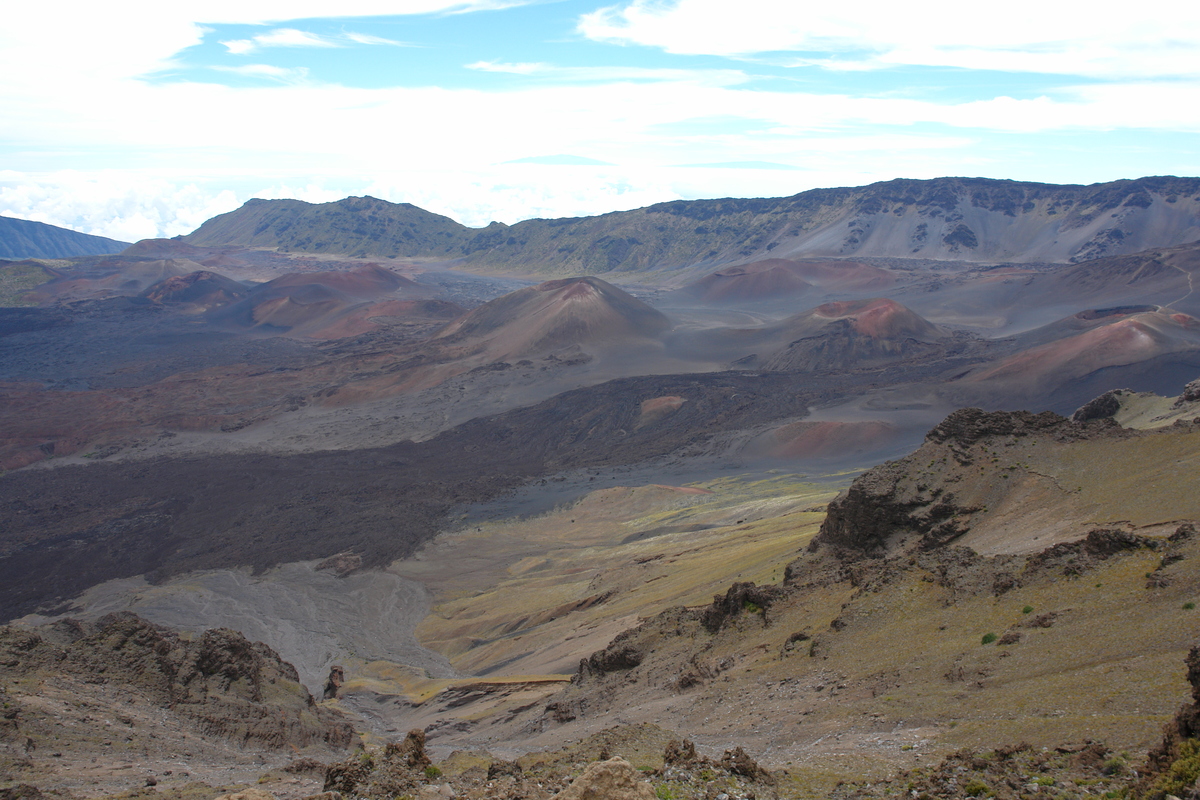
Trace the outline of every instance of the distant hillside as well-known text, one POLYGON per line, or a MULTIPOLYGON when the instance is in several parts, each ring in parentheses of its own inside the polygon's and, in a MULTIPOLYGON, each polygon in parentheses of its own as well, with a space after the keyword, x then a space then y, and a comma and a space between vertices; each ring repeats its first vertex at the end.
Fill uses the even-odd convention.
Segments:
POLYGON ((319 253, 338 253, 353 256, 377 255, 387 257, 456 254, 470 229, 446 217, 431 213, 406 203, 396 204, 370 197, 349 197, 332 203, 312 204, 297 200, 249 200, 238 210, 214 217, 183 239, 188 244, 202 246, 234 244, 251 247, 268 247, 288 251, 319 253))
POLYGON ((465 258, 476 266, 555 274, 596 274, 674 270, 694 266, 711 268, 772 258, 886 257, 998 262, 1074 262, 1200 240, 1200 178, 1150 177, 1085 186, 1045 184, 971 178, 889 181, 862 187, 812 190, 784 198, 677 201, 587 218, 541 219, 470 229, 407 204, 396 205, 372 198, 351 198, 318 206, 293 200, 252 200, 238 210, 213 219, 182 240, 191 244, 260 246, 311 252, 465 258))
POLYGON ((0 258, 15 260, 33 258, 64 258, 77 256, 111 254, 124 250, 130 243, 82 233, 39 222, 0 216, 0 258))

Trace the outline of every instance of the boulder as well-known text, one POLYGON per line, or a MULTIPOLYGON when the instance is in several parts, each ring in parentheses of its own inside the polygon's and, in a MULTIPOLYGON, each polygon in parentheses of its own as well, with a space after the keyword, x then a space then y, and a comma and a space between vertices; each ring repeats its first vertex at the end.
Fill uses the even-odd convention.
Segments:
POLYGON ((655 800, 656 796, 650 784, 642 779, 640 774, 631 764, 619 757, 603 761, 593 762, 585 770, 570 786, 553 796, 552 800, 655 800))

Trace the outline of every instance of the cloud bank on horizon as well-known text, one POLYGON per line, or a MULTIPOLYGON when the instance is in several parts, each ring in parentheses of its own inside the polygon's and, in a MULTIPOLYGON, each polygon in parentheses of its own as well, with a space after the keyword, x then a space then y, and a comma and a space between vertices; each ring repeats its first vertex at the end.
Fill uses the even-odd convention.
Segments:
POLYGON ((853 4, 698 0, 338 0, 222 0, 166 4, 137 1, 98 5, 74 0, 63 5, 30 4, 8 11, 1 34, 0 213, 125 240, 184 233, 253 197, 290 197, 319 202, 359 193, 412 203, 469 224, 603 213, 667 200, 723 196, 782 196, 817 187, 855 185, 898 177, 979 176, 1063 183, 1087 183, 1154 174, 1200 175, 1200 6, 1145 11, 1013 1, 996 10, 938 1, 915 6, 871 0, 853 4))

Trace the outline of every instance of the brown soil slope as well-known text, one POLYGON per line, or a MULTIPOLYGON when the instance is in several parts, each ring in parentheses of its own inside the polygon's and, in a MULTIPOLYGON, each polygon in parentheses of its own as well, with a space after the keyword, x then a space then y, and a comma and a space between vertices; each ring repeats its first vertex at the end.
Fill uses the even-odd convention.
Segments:
POLYGON ((800 796, 823 796, 838 778, 875 778, 963 748, 993 748, 1027 742, 1038 749, 1100 738, 1111 750, 1146 751, 1187 690, 1182 664, 1193 641, 1192 607, 1200 590, 1197 475, 1200 464, 1200 426, 1188 423, 1147 432, 1123 429, 1110 422, 1073 423, 1053 415, 989 414, 969 410, 953 414, 912 457, 871 470, 833 503, 822 531, 776 585, 737 584, 706 607, 674 609, 648 620, 584 660, 570 686, 511 728, 532 744, 579 735, 614 721, 652 721, 687 732, 712 753, 738 742, 773 767, 786 767, 801 780, 800 796))
POLYGON ((250 642, 230 630, 210 630, 190 640, 128 614, 113 614, 92 624, 66 620, 36 629, 0 628, 0 662, 4 670, 0 729, 0 780, 38 785, 43 790, 67 788, 91 794, 205 778, 214 782, 257 775, 270 765, 283 766, 301 753, 326 759, 344 750, 355 736, 352 727, 334 710, 317 705, 298 680, 295 670, 264 645, 250 642))
MULTIPOLYGON (((1071 319, 1048 327, 1054 330, 1031 332, 1027 339, 1045 338, 1051 341, 1021 349, 1015 354, 974 370, 949 389, 962 392, 964 397, 1043 396, 1057 386, 1078 381, 1104 370, 1136 367, 1157 361, 1190 363, 1200 357, 1200 320, 1186 314, 1172 313, 1170 309, 1150 309, 1137 306, 1080 313, 1071 319)), ((1016 344, 1020 347, 1026 337, 1018 337, 1016 344)))

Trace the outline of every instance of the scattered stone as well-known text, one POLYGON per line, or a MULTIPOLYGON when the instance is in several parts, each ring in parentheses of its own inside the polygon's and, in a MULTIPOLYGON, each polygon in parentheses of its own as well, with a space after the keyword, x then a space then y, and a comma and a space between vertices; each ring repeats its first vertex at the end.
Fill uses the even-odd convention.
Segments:
POLYGON ((262 789, 250 788, 238 792, 220 795, 213 800, 276 800, 275 795, 262 789))
POLYGON ((36 787, 29 784, 20 783, 14 786, 4 788, 0 788, 0 800, 41 800, 45 797, 41 791, 36 787))
POLYGON ((1052 627, 1058 616, 1058 612, 1050 611, 1028 619, 1021 623, 1022 627, 1031 628, 1048 628, 1052 627))

